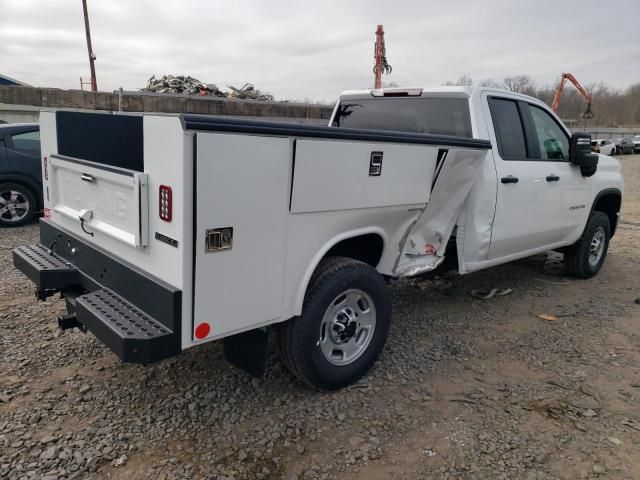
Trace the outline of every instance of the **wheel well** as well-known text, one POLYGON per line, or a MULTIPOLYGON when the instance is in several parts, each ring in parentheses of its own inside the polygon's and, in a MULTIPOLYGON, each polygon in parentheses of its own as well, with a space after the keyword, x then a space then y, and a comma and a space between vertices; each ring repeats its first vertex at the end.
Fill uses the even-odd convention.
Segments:
POLYGON ((362 261, 374 267, 376 267, 380 260, 383 252, 384 242, 381 236, 374 233, 370 233, 346 239, 339 242, 330 249, 325 255, 325 257, 332 256, 340 256, 347 257, 362 261))
POLYGON ((618 215, 621 205, 621 195, 614 193, 609 193, 597 198, 592 211, 598 211, 606 214, 609 218, 611 233, 611 238, 614 234, 617 226, 618 215))

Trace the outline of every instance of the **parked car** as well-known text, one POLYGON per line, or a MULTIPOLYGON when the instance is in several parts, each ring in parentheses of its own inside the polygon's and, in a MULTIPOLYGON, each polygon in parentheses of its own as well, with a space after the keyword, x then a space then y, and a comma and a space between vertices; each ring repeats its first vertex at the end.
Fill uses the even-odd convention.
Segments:
POLYGON ((621 138, 616 141, 616 154, 634 154, 634 144, 632 138, 621 138))
POLYGON ((592 151, 606 155, 611 155, 615 154, 616 150, 616 146, 611 140, 601 139, 596 139, 591 141, 592 151))
POLYGON ((29 222, 43 208, 39 125, 35 123, 23 123, 21 124, 0 124, 0 226, 4 227, 22 225, 29 222))
POLYGON ((640 135, 637 135, 632 138, 632 141, 634 145, 633 153, 640 153, 640 135))

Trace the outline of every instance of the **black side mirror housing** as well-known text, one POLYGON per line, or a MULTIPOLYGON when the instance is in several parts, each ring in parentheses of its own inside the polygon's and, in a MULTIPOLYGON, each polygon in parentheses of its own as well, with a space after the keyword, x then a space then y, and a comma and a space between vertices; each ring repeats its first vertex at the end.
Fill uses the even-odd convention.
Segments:
POLYGON ((592 153, 591 146, 591 135, 583 133, 573 133, 570 140, 569 159, 571 163, 579 167, 583 176, 589 177, 596 173, 599 158, 597 154, 592 153))

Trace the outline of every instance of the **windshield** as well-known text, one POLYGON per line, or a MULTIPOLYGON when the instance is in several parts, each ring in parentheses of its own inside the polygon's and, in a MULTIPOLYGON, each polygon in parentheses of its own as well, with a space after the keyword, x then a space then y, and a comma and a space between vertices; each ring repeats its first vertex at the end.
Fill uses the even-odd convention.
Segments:
POLYGON ((348 128, 399 131, 406 132, 451 135, 465 137, 472 137, 468 98, 430 98, 418 97, 416 98, 380 98, 343 100, 338 107, 332 126, 348 128))

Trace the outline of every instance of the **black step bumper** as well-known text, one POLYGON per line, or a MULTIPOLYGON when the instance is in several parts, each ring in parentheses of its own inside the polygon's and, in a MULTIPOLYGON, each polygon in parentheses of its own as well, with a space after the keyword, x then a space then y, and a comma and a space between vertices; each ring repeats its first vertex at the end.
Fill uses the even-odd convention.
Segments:
POLYGON ((177 355, 180 351, 181 315, 181 291, 91 245, 46 221, 41 221, 41 244, 17 247, 13 251, 13 264, 36 284, 38 298, 43 299, 58 291, 67 299, 67 308, 85 328, 96 336, 123 361, 135 363, 149 363, 177 355))

